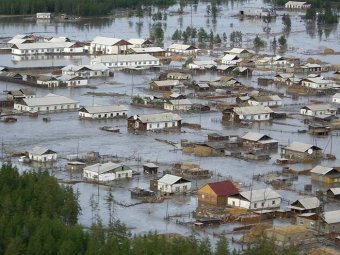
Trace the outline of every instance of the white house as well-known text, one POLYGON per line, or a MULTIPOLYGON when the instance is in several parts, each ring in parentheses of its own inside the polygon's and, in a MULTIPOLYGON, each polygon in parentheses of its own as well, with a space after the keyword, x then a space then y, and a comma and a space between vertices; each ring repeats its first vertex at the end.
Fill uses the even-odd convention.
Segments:
POLYGON ((276 14, 275 10, 267 8, 246 8, 241 10, 240 10, 239 14, 242 16, 262 17, 271 16, 276 16, 276 14))
POLYGON ((320 77, 309 78, 305 78, 301 80, 301 85, 307 87, 314 89, 330 89, 334 87, 335 86, 335 82, 331 80, 324 79, 324 78, 320 76, 320 77))
POLYGON ((275 81, 273 82, 286 83, 287 79, 292 78, 295 76, 291 73, 281 73, 276 75, 275 75, 273 80, 275 81))
POLYGON ((131 44, 127 47, 130 48, 135 48, 150 47, 154 44, 153 43, 152 41, 148 39, 138 38, 133 38, 128 40, 128 42, 131 44))
POLYGON ((51 19, 53 16, 53 14, 49 12, 38 12, 40 13, 36 13, 36 18, 39 19, 51 19))
POLYGON ((84 52, 84 48, 76 42, 35 42, 37 43, 32 43, 16 44, 12 45, 11 49, 11 53, 14 55, 26 55, 47 54, 71 54, 82 53, 84 52))
POLYGON ((168 52, 173 53, 187 55, 194 55, 198 53, 199 51, 199 49, 192 45, 180 44, 173 44, 169 46, 167 50, 168 52))
POLYGON ((39 85, 41 85, 45 87, 50 88, 59 87, 60 83, 60 81, 54 77, 50 76, 40 75, 42 76, 37 77, 36 82, 39 85))
POLYGON ((14 109, 19 111, 22 112, 42 112, 67 111, 74 111, 78 109, 79 107, 79 102, 76 101, 66 97, 53 94, 50 93, 43 97, 27 98, 25 98, 19 101, 14 103, 14 109))
POLYGON ((121 164, 117 164, 112 162, 102 164, 98 163, 90 166, 85 167, 83 170, 83 177, 87 179, 88 180, 96 181, 105 182, 111 181, 119 179, 132 178, 132 170, 127 166, 121 164))
POLYGON ((340 104, 340 93, 337 93, 332 96, 332 101, 333 103, 337 103, 340 104))
POLYGON ((246 58, 251 57, 254 53, 251 51, 246 49, 240 48, 232 48, 231 50, 225 51, 224 52, 225 55, 235 55, 239 57, 240 58, 246 58))
POLYGON ((277 107, 282 106, 282 99, 277 95, 270 95, 268 96, 251 96, 249 100, 248 99, 248 104, 252 106, 258 106, 258 105, 262 106, 277 107))
POLYGON ((174 100, 169 100, 169 101, 164 103, 164 108, 165 110, 174 111, 187 111, 191 109, 192 105, 191 101, 188 99, 178 99, 174 100))
POLYGON ((97 106, 93 106, 83 107, 79 110, 79 116, 80 118, 99 119, 105 119, 121 117, 126 117, 127 115, 128 109, 126 106, 122 105, 101 105, 97 106))
POLYGON ((238 122, 241 121, 267 121, 272 119, 272 114, 273 112, 269 107, 265 106, 245 106, 243 107, 235 107, 229 112, 228 110, 224 110, 223 114, 224 119, 238 122))
POLYGON ((110 68, 130 68, 139 67, 143 68, 150 67, 155 67, 160 66, 160 62, 159 59, 149 54, 129 54, 127 55, 116 55, 114 56, 110 55, 106 55, 95 58, 90 61, 92 65, 101 63, 110 68))
POLYGON ((167 174, 160 178, 157 182, 157 188, 160 192, 169 193, 180 193, 190 191, 191 187, 191 182, 181 177, 169 174, 167 174))
POLYGON ((229 196, 228 199, 228 205, 231 206, 239 207, 248 209, 253 210, 265 209, 272 208, 276 208, 280 207, 281 201, 281 195, 279 194, 275 191, 269 188, 264 189, 254 190, 242 192, 238 193, 240 194, 229 196))
POLYGON ((28 158, 33 161, 42 162, 48 162, 57 160, 57 154, 56 152, 46 148, 40 147, 39 148, 38 146, 33 148, 29 151, 28 152, 28 158))
POLYGON ((69 87, 73 87, 86 86, 88 85, 88 79, 83 77, 77 76, 65 75, 63 75, 56 78, 63 84, 69 87))
POLYGON ((121 54, 125 53, 131 43, 127 42, 127 41, 122 39, 105 37, 98 36, 94 38, 94 39, 90 44, 90 54, 100 53, 101 54, 121 54))
POLYGON ((143 131, 150 131, 173 128, 180 129, 181 127, 181 122, 182 118, 178 114, 170 113, 157 113, 159 114, 139 115, 135 115, 128 118, 128 128, 131 129, 143 131))
POLYGON ((188 68, 191 69, 201 69, 199 70, 209 69, 217 66, 217 63, 215 61, 211 60, 196 60, 188 64, 188 68))
POLYGON ((315 104, 313 105, 308 105, 301 108, 300 109, 300 114, 306 116, 318 117, 327 116, 336 116, 337 111, 336 110, 335 108, 328 104, 315 104))
POLYGON ((306 2, 290 1, 289 1, 285 4, 285 8, 288 9, 307 9, 311 7, 311 4, 309 4, 306 2))
POLYGON ((223 64, 228 65, 236 65, 239 61, 240 63, 240 58, 236 55, 228 54, 224 56, 221 61, 222 61, 223 64))
POLYGON ((61 70, 63 75, 68 75, 73 77, 77 76, 85 78, 100 77, 106 77, 110 76, 113 72, 110 72, 109 68, 104 65, 100 63, 96 64, 86 65, 68 65, 62 68, 61 70))

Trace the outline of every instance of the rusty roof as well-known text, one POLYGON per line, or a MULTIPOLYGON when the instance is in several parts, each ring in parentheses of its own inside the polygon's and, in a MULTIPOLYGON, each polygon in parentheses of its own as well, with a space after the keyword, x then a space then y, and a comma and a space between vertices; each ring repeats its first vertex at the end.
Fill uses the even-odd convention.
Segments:
POLYGON ((212 190, 218 195, 222 196, 226 196, 238 194, 239 192, 238 188, 236 187, 232 181, 227 180, 225 181, 211 183, 206 184, 209 185, 212 190))

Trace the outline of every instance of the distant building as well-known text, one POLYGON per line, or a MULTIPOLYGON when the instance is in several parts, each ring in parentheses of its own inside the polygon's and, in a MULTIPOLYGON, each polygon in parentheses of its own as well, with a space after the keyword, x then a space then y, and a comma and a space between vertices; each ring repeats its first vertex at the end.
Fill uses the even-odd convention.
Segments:
POLYGON ((97 64, 101 63, 110 68, 142 68, 159 67, 160 65, 159 59, 149 54, 128 54, 126 55, 105 55, 95 58, 91 60, 91 64, 97 64))
POLYGON ((329 184, 333 184, 340 183, 340 169, 339 169, 332 167, 327 167, 319 165, 317 165, 310 171, 312 180, 321 182, 329 184))
POLYGON ((277 141, 266 135, 255 132, 247 132, 244 136, 240 137, 240 140, 243 146, 250 149, 255 150, 259 149, 266 150, 277 150, 278 148, 278 141, 277 141))
POLYGON ((320 208, 320 200, 316 197, 304 197, 306 198, 302 198, 295 201, 288 206, 286 207, 288 208, 293 212, 297 214, 308 213, 316 213, 320 208))
POLYGON ((244 8, 246 9, 243 9, 238 13, 242 16, 261 17, 271 17, 276 16, 276 14, 275 10, 266 8, 244 8))
POLYGON ((288 9, 307 9, 311 7, 311 4, 309 4, 306 2, 290 1, 289 1, 285 4, 285 8, 288 9))
POLYGON ((127 50, 128 53, 131 54, 148 54, 158 58, 165 57, 165 55, 166 51, 162 48, 158 47, 145 47, 135 48, 135 47, 127 50))
POLYGON ((322 69, 321 65, 317 64, 314 64, 308 63, 302 66, 301 67, 303 72, 306 73, 319 73, 323 70, 322 69))
POLYGON ((236 122, 245 121, 267 121, 272 119, 272 116, 273 112, 269 107, 261 106, 246 106, 244 107, 237 107, 225 109, 223 112, 223 120, 226 121, 232 121, 236 122))
POLYGON ((11 48, 11 53, 14 55, 26 55, 47 54, 76 54, 83 53, 85 48, 76 42, 36 42, 34 43, 14 44, 11 48))
POLYGON ((89 180, 95 181, 106 182, 115 180, 119 179, 132 178, 132 170, 127 166, 121 164, 117 164, 112 162, 102 164, 98 163, 90 166, 85 167, 83 170, 83 177, 89 180))
POLYGON ((170 72, 168 73, 167 73, 166 77, 168 78, 166 79, 177 80, 191 80, 192 78, 191 74, 182 72, 170 72))
POLYGON ((281 149, 281 154, 284 158, 291 159, 299 161, 311 161, 322 158, 323 156, 322 149, 314 145, 302 143, 300 142, 293 142, 289 145, 281 149))
POLYGON ((323 223, 321 225, 321 231, 325 233, 335 233, 339 234, 340 232, 340 210, 335 210, 333 211, 328 211, 323 213, 322 215, 322 219, 323 223))
POLYGON ((38 12, 40 13, 36 13, 36 18, 39 19, 49 19, 53 18, 53 14, 49 12, 38 12))
POLYGON ((32 98, 36 96, 36 92, 30 89, 21 89, 19 90, 13 91, 9 91, 7 94, 7 98, 10 100, 17 100, 25 98, 32 98))
POLYGON ((28 158, 33 161, 42 162, 49 162, 57 160, 57 154, 56 152, 46 148, 40 147, 34 147, 34 148, 28 151, 28 158))
POLYGON ((67 87, 72 87, 87 86, 88 84, 88 79, 84 77, 76 76, 67 75, 63 75, 56 78, 64 85, 69 86, 67 87))
POLYGON ((168 52, 173 53, 187 55, 193 55, 197 54, 200 50, 199 49, 192 45, 178 44, 173 44, 169 46, 167 50, 168 52))
POLYGON ((332 98, 332 102, 335 103, 340 104, 340 93, 337 93, 333 95, 332 98))
POLYGON ((320 118, 324 116, 336 116, 337 112, 335 108, 328 104, 315 104, 313 105, 308 105, 301 108, 300 109, 300 114, 305 116, 316 117, 320 118))
POLYGON ((186 111, 191 110, 192 106, 192 104, 190 100, 188 99, 178 99, 174 100, 170 100, 164 103, 164 108, 165 110, 174 111, 186 111))
POLYGON ((303 226, 308 229, 318 230, 319 228, 319 218, 320 218, 318 214, 314 213, 301 213, 303 214, 298 214, 296 217, 296 224, 302 226, 303 226))
POLYGON ((236 65, 239 61, 240 63, 240 58, 236 55, 235 55, 228 54, 224 56, 221 60, 224 65, 236 65))
POLYGON ((308 229, 303 226, 295 225, 291 225, 287 226, 275 226, 272 228, 264 230, 264 235, 270 240, 274 240, 275 244, 279 246, 284 246, 297 245, 305 243, 311 243, 316 241, 316 239, 315 235, 313 231, 308 229))
POLYGON ((67 111, 74 111, 78 109, 79 107, 79 102, 76 101, 66 97, 53 94, 49 94, 43 97, 27 98, 20 100, 14 104, 14 109, 23 112, 46 112, 67 111))
POLYGON ((100 63, 96 64, 86 65, 68 65, 62 68, 62 73, 63 75, 67 75, 73 77, 80 76, 78 77, 88 78, 103 77, 107 77, 113 75, 113 72, 109 70, 109 68, 104 65, 100 63))
POLYGON ((157 190, 163 193, 180 193, 190 191, 191 187, 191 182, 181 177, 169 174, 165 174, 162 178, 158 179, 157 184, 157 190))
POLYGON ((279 194, 275 191, 269 188, 264 189, 254 190, 242 192, 238 193, 240 194, 233 195, 228 197, 228 205, 231 206, 239 207, 252 210, 256 210, 268 208, 276 208, 280 207, 281 201, 281 195, 279 194))
POLYGON ((156 91, 170 91, 180 84, 179 80, 163 80, 159 81, 152 81, 150 84, 150 89, 156 91))
POLYGON ((248 104, 252 106, 259 106, 257 105, 272 107, 277 107, 282 106, 282 99, 277 95, 270 95, 268 96, 251 96, 249 100, 248 99, 248 104))
POLYGON ((204 185, 197 191, 198 199, 199 204, 207 204, 217 206, 226 206, 228 201, 228 197, 232 195, 235 195, 239 193, 239 190, 232 181, 222 181, 218 182, 208 183, 204 185))
POLYGON ((117 38, 113 38, 97 36, 94 39, 90 44, 90 51, 89 49, 90 54, 109 54, 107 55, 114 54, 123 54, 127 51, 128 47, 128 46, 133 45, 125 40, 117 38))
POLYGON ((181 122, 182 118, 177 114, 171 113, 157 113, 159 114, 139 115, 135 115, 128 118, 128 129, 144 131, 167 129, 180 129, 181 127, 181 122))
POLYGON ((39 85, 41 85, 48 88, 52 88, 59 87, 60 83, 60 81, 54 77, 50 76, 49 76, 42 75, 37 77, 36 82, 39 85))
POLYGON ((331 199, 340 200, 340 187, 336 187, 338 188, 331 188, 327 190, 327 197, 331 199))
POLYGON ((147 174, 157 174, 158 170, 158 165, 157 165, 153 163, 145 163, 143 166, 143 172, 147 174))
POLYGON ((223 53, 226 55, 235 55, 239 57, 240 58, 248 58, 250 57, 255 53, 251 51, 246 49, 240 48, 233 48, 230 50, 228 50, 223 53))
POLYGON ((323 90, 327 89, 331 89, 335 86, 335 82, 331 80, 324 79, 324 77, 317 77, 313 78, 305 78, 301 80, 301 86, 302 86, 314 89, 323 90))
POLYGON ((188 68, 191 69, 202 70, 215 68, 217 67, 217 63, 213 60, 194 60, 194 61, 188 64, 188 68))
POLYGON ((122 117, 126 117, 127 115, 128 109, 126 106, 122 105, 102 105, 98 106, 92 106, 82 107, 79 111, 79 116, 80 118, 89 119, 106 119, 122 117))
POLYGON ((133 38, 128 40, 128 42, 131 44, 127 47, 130 48, 136 48, 151 47, 153 46, 153 42, 152 41, 148 39, 138 38, 133 38))

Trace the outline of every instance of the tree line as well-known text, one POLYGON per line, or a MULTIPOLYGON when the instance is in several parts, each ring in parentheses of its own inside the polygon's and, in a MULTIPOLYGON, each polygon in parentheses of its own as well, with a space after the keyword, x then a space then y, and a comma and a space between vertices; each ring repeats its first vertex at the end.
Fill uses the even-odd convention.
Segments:
POLYGON ((165 6, 169 6, 175 4, 177 0, 108 0, 0 0, 0 14, 9 14, 13 15, 24 14, 34 14, 37 12, 42 12, 65 13, 72 15, 90 16, 101 15, 106 15, 110 14, 112 10, 119 8, 127 8, 134 9, 139 6, 144 5, 165 6))
POLYGON ((114 199, 112 193, 105 198, 110 212, 110 219, 109 226, 104 227, 99 217, 93 222, 90 229, 85 229, 77 223, 80 207, 78 201, 78 194, 74 192, 71 186, 60 186, 55 178, 43 171, 25 173, 20 175, 16 169, 10 165, 3 165, 0 170, 0 254, 9 255, 23 254, 30 255, 91 255, 95 254, 102 255, 176 255, 180 254, 187 255, 203 254, 208 255, 254 255, 259 254, 276 255, 297 255, 299 250, 295 247, 279 248, 271 242, 264 239, 259 239, 256 244, 240 251, 230 249, 228 239, 223 236, 219 239, 214 249, 208 238, 198 239, 193 233, 189 238, 178 235, 165 235, 154 233, 132 236, 127 227, 115 218, 112 203, 114 199))

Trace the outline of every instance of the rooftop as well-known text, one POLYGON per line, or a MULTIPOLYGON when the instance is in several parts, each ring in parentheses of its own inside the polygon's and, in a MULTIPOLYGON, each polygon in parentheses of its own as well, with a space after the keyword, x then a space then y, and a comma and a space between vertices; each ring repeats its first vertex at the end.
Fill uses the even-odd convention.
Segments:
POLYGON ((253 202, 266 200, 270 199, 281 198, 281 195, 275 191, 269 188, 265 188, 267 189, 250 190, 252 191, 239 192, 241 193, 239 194, 247 200, 253 202))
POLYGON ((268 107, 262 106, 247 106, 243 107, 235 107, 233 111, 239 115, 246 115, 263 114, 269 114, 274 112, 268 107))
POLYGON ((236 187, 232 181, 227 180, 225 181, 216 182, 205 184, 208 185, 214 191, 216 195, 223 196, 228 196, 238 194, 239 192, 238 188, 236 187))
POLYGON ((38 106, 52 105, 69 104, 74 104, 79 103, 76 101, 71 99, 64 96, 61 96, 53 94, 50 93, 43 97, 30 98, 26 98, 22 99, 26 105, 31 107, 38 106))
POLYGON ((306 152, 310 149, 318 150, 322 150, 322 149, 316 146, 309 144, 298 142, 292 142, 290 145, 285 148, 285 149, 299 152, 306 152))
POLYGON ((141 116, 137 115, 136 118, 137 118, 144 123, 151 123, 176 121, 182 120, 181 116, 177 115, 179 114, 169 113, 156 113, 158 114, 140 115, 141 116))
POLYGON ((99 105, 97 106, 87 106, 80 109, 79 111, 84 112, 91 113, 89 114, 106 113, 115 112, 128 111, 128 109, 126 106, 122 105, 99 105))

